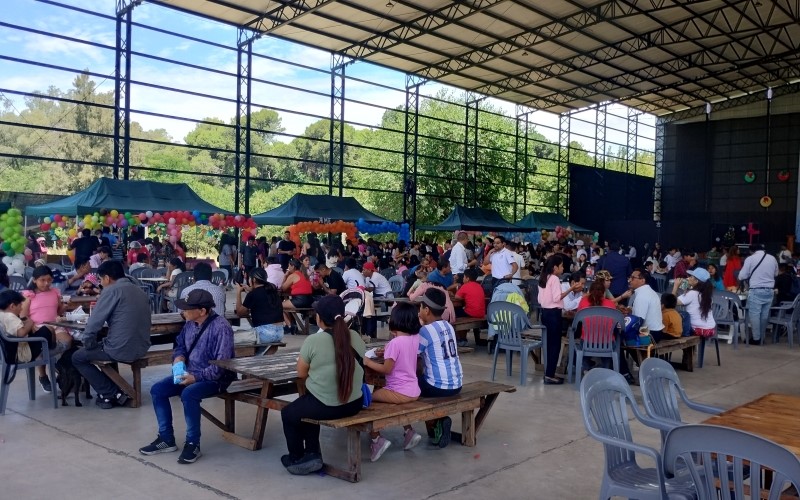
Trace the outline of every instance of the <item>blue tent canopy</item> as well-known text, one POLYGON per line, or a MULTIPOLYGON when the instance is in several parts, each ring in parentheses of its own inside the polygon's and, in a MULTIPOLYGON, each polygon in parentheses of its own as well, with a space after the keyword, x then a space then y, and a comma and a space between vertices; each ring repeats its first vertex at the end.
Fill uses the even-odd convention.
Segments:
POLYGON ((314 195, 298 193, 281 205, 269 211, 252 216, 257 224, 283 226, 302 222, 317 221, 321 219, 327 219, 334 221, 357 222, 360 218, 369 223, 383 223, 388 221, 365 209, 354 197, 339 197, 327 195, 314 195))
POLYGON ((454 231, 458 230, 481 231, 518 231, 522 228, 505 220, 496 210, 481 208, 469 208, 458 205, 456 205, 448 218, 443 221, 439 224, 434 226, 419 226, 417 229, 431 231, 454 231))
POLYGON ((121 212, 151 210, 155 212, 178 211, 198 211, 203 214, 230 213, 203 200, 186 184, 175 184, 146 181, 123 180, 107 178, 100 178, 81 192, 46 204, 29 206, 25 210, 25 215, 41 217, 56 214, 74 217, 93 213, 102 209, 115 209, 121 212))

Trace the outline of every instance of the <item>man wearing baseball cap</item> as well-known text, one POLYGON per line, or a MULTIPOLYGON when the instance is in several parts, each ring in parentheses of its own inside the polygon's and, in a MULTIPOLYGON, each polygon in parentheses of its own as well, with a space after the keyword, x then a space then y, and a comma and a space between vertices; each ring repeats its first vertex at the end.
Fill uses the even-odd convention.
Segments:
POLYGON ((211 360, 234 358, 233 332, 227 320, 214 312, 214 298, 207 290, 197 289, 190 292, 186 298, 177 300, 175 304, 186 321, 176 341, 173 356, 173 375, 154 384, 150 390, 159 427, 157 438, 150 444, 138 450, 144 455, 153 455, 177 450, 172 421, 170 398, 179 395, 183 404, 186 424, 186 442, 177 463, 184 464, 194 463, 201 455, 200 446, 200 404, 202 399, 214 396, 225 390, 235 377, 232 373, 210 363, 211 360))

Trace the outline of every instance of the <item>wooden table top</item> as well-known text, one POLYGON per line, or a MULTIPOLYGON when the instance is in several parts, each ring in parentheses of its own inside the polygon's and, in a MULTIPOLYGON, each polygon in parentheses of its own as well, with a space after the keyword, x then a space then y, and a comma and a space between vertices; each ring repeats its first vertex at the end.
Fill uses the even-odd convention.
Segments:
POLYGON ((296 368, 299 355, 299 351, 290 351, 288 352, 280 352, 273 355, 265 356, 255 356, 238 358, 223 360, 211 360, 212 363, 224 369, 234 372, 277 384, 295 381, 298 377, 296 368))
POLYGON ((800 396, 771 393, 757 399, 726 411, 719 415, 714 416, 702 422, 704 424, 716 425, 746 431, 773 441, 787 448, 796 455, 800 457, 800 420, 798 416, 800 412, 800 396))
POLYGON ((396 297, 392 298, 386 297, 374 297, 372 302, 379 303, 410 303, 413 301, 407 297, 396 297))
POLYGON ((169 279, 165 277, 142 277, 137 279, 140 281, 149 282, 154 282, 161 283, 169 281, 169 279))
POLYGON ((67 302, 70 304, 80 304, 78 305, 90 304, 97 301, 100 295, 91 296, 83 295, 80 296, 76 295, 70 295, 67 302))
MULTIPOLYGON (((179 313, 163 313, 159 314, 151 314, 151 335, 156 335, 175 334, 180 332, 185 322, 179 313)), ((66 321, 62 321, 48 322, 47 324, 54 326, 63 327, 68 329, 81 330, 85 330, 86 326, 86 322, 66 321)), ((238 316, 232 311, 226 311, 225 316, 226 320, 238 319, 238 316)))

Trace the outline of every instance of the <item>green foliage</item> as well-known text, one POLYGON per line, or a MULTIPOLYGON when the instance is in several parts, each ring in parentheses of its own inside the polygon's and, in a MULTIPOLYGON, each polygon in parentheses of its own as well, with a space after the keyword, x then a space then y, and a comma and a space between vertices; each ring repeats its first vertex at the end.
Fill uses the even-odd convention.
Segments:
MULTIPOLYGON (((417 175, 417 224, 436 224, 445 218, 456 203, 497 209, 509 220, 534 210, 563 205, 565 193, 559 193, 559 165, 559 148, 531 126, 526 137, 516 138, 517 121, 486 100, 479 102, 477 146, 473 128, 466 135, 464 97, 443 89, 433 98, 419 100, 417 175)), ((111 175, 113 162, 113 91, 102 92, 87 74, 79 74, 66 92, 51 86, 41 97, 28 98, 20 112, 4 100, 0 113, 0 156, 0 167, 0 189, 68 195, 84 188, 98 177, 111 175), (80 103, 55 101, 45 96, 63 97, 80 103), (13 126, 4 123, 21 123, 29 126, 13 126)), ((163 129, 145 130, 136 122, 131 122, 131 178, 189 184, 205 201, 234 212, 234 177, 237 171, 235 120, 210 117, 197 124, 178 145, 163 129)), ((284 130, 279 112, 261 108, 250 116, 251 129, 249 174, 251 179, 250 214, 260 213, 281 204, 296 193, 327 194, 332 177, 334 194, 338 194, 339 165, 331 166, 330 121, 324 118, 309 125, 301 136, 282 143, 276 137, 284 130)), ((405 155, 406 112, 402 107, 384 112, 379 127, 358 129, 344 124, 343 194, 356 197, 369 211, 399 222, 403 217, 404 171, 413 172, 415 158, 405 155)), ((569 162, 653 176, 654 154, 641 151, 632 159, 623 148, 596 158, 576 142, 570 143, 569 162)), ((196 245, 205 248, 199 232, 196 245)), ((246 164, 242 163, 240 173, 244 177, 246 164)), ((185 231, 185 239, 195 232, 185 231)), ((262 234, 275 234, 270 228, 262 234)), ((244 193, 244 179, 239 186, 244 193)))

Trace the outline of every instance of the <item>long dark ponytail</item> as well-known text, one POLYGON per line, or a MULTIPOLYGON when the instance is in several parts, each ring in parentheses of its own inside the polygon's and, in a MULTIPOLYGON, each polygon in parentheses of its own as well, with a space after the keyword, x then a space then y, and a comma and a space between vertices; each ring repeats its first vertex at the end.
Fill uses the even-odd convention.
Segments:
POLYGON ((354 353, 351 342, 350 331, 342 316, 337 316, 332 327, 332 333, 334 344, 337 373, 337 386, 338 398, 341 403, 347 403, 352 391, 355 368, 355 362, 354 353))

